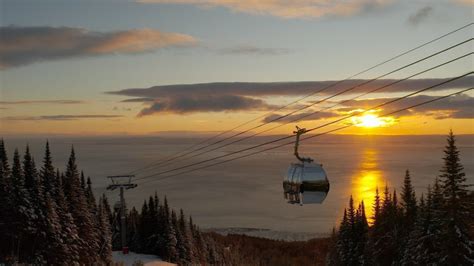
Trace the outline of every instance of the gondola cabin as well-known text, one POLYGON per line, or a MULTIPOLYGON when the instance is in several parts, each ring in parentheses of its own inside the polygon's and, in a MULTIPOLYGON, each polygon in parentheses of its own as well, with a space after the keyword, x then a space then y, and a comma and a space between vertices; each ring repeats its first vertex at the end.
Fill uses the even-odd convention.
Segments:
POLYGON ((285 196, 289 203, 310 204, 321 204, 327 196, 330 187, 326 173, 320 164, 310 163, 292 163, 288 169, 287 174, 285 177, 283 184, 285 196))
POLYGON ((314 163, 312 159, 300 157, 298 153, 299 137, 302 134, 306 132, 306 130, 297 127, 298 130, 294 132, 296 136, 295 150, 294 154, 299 161, 298 163, 292 163, 289 167, 283 182, 284 197, 288 200, 288 203, 295 204, 321 204, 325 199, 329 191, 330 185, 326 173, 321 164, 314 163))

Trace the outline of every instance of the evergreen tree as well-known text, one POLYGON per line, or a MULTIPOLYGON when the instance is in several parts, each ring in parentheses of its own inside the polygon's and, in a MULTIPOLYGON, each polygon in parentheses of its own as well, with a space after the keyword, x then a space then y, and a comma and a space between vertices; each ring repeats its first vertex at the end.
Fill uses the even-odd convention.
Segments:
POLYGON ((56 206, 54 202, 48 194, 45 197, 47 210, 45 216, 46 221, 47 229, 45 233, 45 241, 42 250, 45 261, 48 265, 59 265, 64 263, 67 259, 69 255, 69 249, 67 245, 63 241, 62 234, 61 236, 62 231, 60 219, 56 211, 56 206))
POLYGON ((41 244, 46 241, 46 237, 48 229, 48 223, 46 215, 47 212, 46 199, 44 195, 44 190, 43 183, 36 168, 34 160, 30 153, 29 146, 27 145, 23 161, 23 170, 26 189, 29 191, 34 214, 32 221, 34 224, 34 235, 28 240, 29 248, 31 252, 31 258, 34 258, 34 263, 44 263, 44 260, 45 246, 41 244))
POLYGON ((179 234, 181 238, 181 245, 179 254, 180 254, 181 259, 181 263, 185 265, 192 263, 193 259, 193 254, 191 238, 190 233, 186 225, 186 222, 183 210, 181 208, 179 217, 178 226, 179 234))
POLYGON ((348 261, 350 256, 350 252, 349 237, 350 227, 347 216, 347 210, 345 207, 343 217, 340 224, 339 228, 338 239, 336 243, 337 250, 339 261, 343 263, 343 264, 347 264, 347 260, 348 261))
MULTIPOLYGON (((176 230, 174 225, 178 223, 173 221, 173 215, 174 211, 173 210, 168 218, 167 216, 167 221, 165 224, 165 245, 166 255, 167 261, 173 262, 177 262, 178 256, 178 252, 176 248, 177 243, 177 239, 176 230)), ((165 203, 167 207, 167 201, 165 197, 165 203)), ((176 216, 174 213, 174 218, 176 221, 176 216)))
POLYGON ((203 264, 207 261, 206 260, 204 256, 204 245, 202 237, 199 231, 196 227, 191 216, 190 215, 188 224, 191 234, 193 246, 194 262, 196 263, 203 264))
POLYGON ((127 215, 127 245, 130 249, 131 250, 137 250, 140 248, 139 241, 139 230, 138 232, 139 223, 140 219, 139 214, 135 207, 133 207, 127 215))
POLYGON ((395 209, 396 211, 396 206, 393 201, 395 199, 396 201, 396 196, 394 197, 390 194, 387 186, 385 186, 384 193, 384 197, 380 214, 376 227, 374 225, 373 240, 371 241, 373 250, 373 259, 376 264, 385 265, 391 264, 395 260, 397 251, 396 234, 396 223, 397 219, 395 209))
POLYGON ((381 202, 379 192, 379 190, 377 186, 376 188, 374 201, 373 208, 373 212, 374 214, 372 218, 374 224, 376 223, 380 216, 381 202))
POLYGON ((13 247, 11 245, 12 241, 8 241, 12 237, 11 233, 13 228, 12 229, 11 225, 14 221, 12 216, 13 210, 13 206, 12 187, 10 173, 10 169, 6 152, 4 141, 2 138, 0 141, 0 239, 4 239, 6 241, 0 241, 0 263, 5 262, 7 257, 11 251, 13 247))
POLYGON ((414 189, 411 183, 411 179, 410 175, 409 170, 406 170, 401 196, 402 201, 401 204, 403 212, 405 223, 404 225, 406 230, 410 230, 414 224, 416 217, 416 212, 417 208, 416 203, 416 197, 414 189))
POLYGON ((69 206, 69 210, 73 217, 79 233, 80 243, 78 243, 80 260, 81 263, 90 264, 97 261, 97 250, 93 250, 89 244, 94 242, 95 240, 94 226, 93 219, 89 210, 86 195, 85 197, 85 192, 81 185, 81 182, 77 168, 74 149, 72 147, 70 156, 67 165, 65 176, 65 190, 69 206))
POLYGON ((92 241, 88 244, 91 253, 95 253, 100 249, 101 245, 101 240, 100 233, 101 235, 101 230, 96 200, 93 193, 92 188, 92 183, 90 177, 88 177, 86 182, 85 195, 87 202, 92 224, 94 226, 91 228, 92 234, 92 241))
POLYGON ((15 253, 14 257, 15 257, 17 261, 30 262, 29 258, 31 258, 31 250, 29 240, 30 242, 36 229, 33 220, 37 218, 32 204, 29 190, 25 186, 25 181, 19 153, 17 149, 15 149, 11 174, 12 186, 12 194, 13 198, 12 201, 15 207, 13 210, 12 234, 15 244, 12 246, 15 253))
POLYGON ((441 229, 439 221, 439 215, 437 209, 439 196, 441 196, 438 182, 436 181, 433 192, 430 187, 428 188, 428 194, 426 205, 423 197, 420 200, 420 204, 414 229, 409 236, 402 260, 402 265, 434 265, 438 264, 440 259, 439 250, 442 240, 440 236, 441 229))
POLYGON ((80 244, 81 242, 79 236, 78 229, 74 221, 72 214, 70 213, 68 203, 64 193, 64 189, 63 180, 66 178, 57 171, 56 183, 56 201, 57 211, 61 225, 61 238, 66 247, 65 253, 68 255, 64 257, 63 263, 68 264, 72 264, 79 263, 80 244))
POLYGON ((146 253, 150 253, 150 247, 148 239, 151 233, 150 222, 150 217, 148 209, 148 205, 146 201, 145 200, 142 206, 140 217, 140 220, 138 226, 139 244, 140 242, 139 249, 140 251, 146 253))
POLYGON ((469 238, 468 229, 470 213, 472 209, 467 197, 467 185, 463 166, 460 162, 459 151, 456 145, 456 140, 451 130, 447 139, 447 144, 444 151, 444 164, 440 172, 441 189, 444 199, 444 203, 442 208, 443 212, 443 235, 444 239, 442 252, 443 256, 441 262, 451 265, 470 265, 474 264, 474 244, 469 238))
POLYGON ((107 265, 110 265, 112 261, 112 234, 110 225, 110 221, 107 212, 105 207, 104 209, 104 202, 107 202, 102 197, 99 201, 98 210, 98 217, 100 232, 100 239, 99 237, 100 243, 99 256, 102 262, 107 265))
POLYGON ((357 216, 356 218, 354 242, 355 242, 355 259, 357 260, 357 264, 362 265, 366 265, 368 262, 368 254, 366 254, 366 248, 368 241, 368 232, 369 228, 365 212, 365 206, 362 200, 357 211, 357 216))
POLYGON ((43 161, 43 165, 40 171, 41 182, 42 181, 43 182, 43 186, 45 193, 52 193, 54 190, 54 185, 56 173, 55 174, 55 169, 52 163, 52 159, 50 150, 49 146, 49 142, 46 142, 45 151, 45 155, 43 161))

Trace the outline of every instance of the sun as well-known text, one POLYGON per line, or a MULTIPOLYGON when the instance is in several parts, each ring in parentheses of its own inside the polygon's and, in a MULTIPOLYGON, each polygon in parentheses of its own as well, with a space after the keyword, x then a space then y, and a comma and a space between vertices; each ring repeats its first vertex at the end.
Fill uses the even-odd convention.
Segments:
POLYGON ((378 117, 377 115, 373 114, 365 114, 365 115, 352 118, 352 122, 355 126, 360 127, 370 128, 385 127, 390 125, 394 123, 394 119, 390 117, 378 117))

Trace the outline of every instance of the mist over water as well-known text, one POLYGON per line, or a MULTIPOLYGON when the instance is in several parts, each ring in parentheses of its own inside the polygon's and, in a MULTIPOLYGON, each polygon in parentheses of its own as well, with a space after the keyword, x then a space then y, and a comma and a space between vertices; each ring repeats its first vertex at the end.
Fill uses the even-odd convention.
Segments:
MULTIPOLYGON (((433 182, 441 167, 446 136, 348 136, 332 135, 323 136, 302 144, 301 153, 305 156, 309 156, 322 163, 329 177, 331 188, 324 204, 299 206, 287 204, 283 198, 282 187, 282 179, 290 163, 296 160, 292 154, 292 146, 284 147, 240 160, 162 180, 139 184, 137 188, 125 192, 129 207, 135 206, 140 208, 143 201, 156 191, 161 198, 166 195, 172 207, 181 208, 188 214, 192 215, 195 222, 203 228, 245 227, 264 228, 281 231, 321 233, 328 233, 338 222, 352 193, 356 202, 364 200, 368 216, 372 214, 371 208, 376 185, 382 190, 385 184, 400 191, 406 168, 411 171, 412 179, 418 196, 426 191, 426 187, 433 182)), ((72 144, 75 148, 78 166, 92 179, 96 196, 105 192, 112 203, 118 200, 118 192, 107 192, 108 175, 124 174, 182 150, 201 140, 189 138, 137 137, 91 137, 77 138, 55 137, 49 139, 55 166, 64 169, 72 144)), ((9 157, 11 160, 15 146, 23 153, 24 147, 28 142, 39 168, 42 160, 45 138, 5 138, 9 157)), ((462 159, 469 184, 474 184, 474 135, 457 137, 462 159)), ((251 142, 226 147, 202 157, 181 161, 167 167, 155 168, 150 171, 142 172, 136 177, 140 177, 244 148, 276 137, 262 137, 251 142)), ((151 177, 140 181, 151 180, 159 177, 151 177)))

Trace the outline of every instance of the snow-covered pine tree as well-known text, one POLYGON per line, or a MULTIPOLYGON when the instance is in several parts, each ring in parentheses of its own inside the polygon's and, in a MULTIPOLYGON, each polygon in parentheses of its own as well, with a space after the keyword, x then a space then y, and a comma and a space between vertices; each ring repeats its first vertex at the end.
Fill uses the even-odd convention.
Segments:
POLYGON ((416 213, 417 207, 415 191, 411 181, 411 178, 409 170, 406 170, 405 176, 404 178, 404 182, 401 194, 401 204, 405 223, 404 225, 405 229, 410 230, 414 224, 416 217, 416 213))
POLYGON ((148 238, 151 232, 149 223, 150 221, 147 201, 145 200, 142 206, 141 212, 140 215, 140 220, 138 226, 139 244, 138 251, 141 252, 146 253, 150 253, 149 249, 150 249, 148 244, 148 238))
POLYGON ((441 211, 443 203, 443 198, 437 177, 436 179, 433 188, 428 187, 428 193, 425 207, 420 206, 420 214, 418 215, 417 226, 415 231, 410 241, 414 241, 413 248, 413 262, 419 265, 434 265, 439 264, 441 258, 441 251, 443 239, 441 234, 442 230, 442 223, 443 215, 441 211))
POLYGON ((348 252, 349 254, 347 262, 349 265, 353 265, 357 263, 359 254, 358 253, 356 249, 358 240, 357 223, 358 216, 357 211, 355 208, 353 198, 351 194, 349 202, 349 206, 347 212, 349 227, 349 236, 347 240, 348 242, 349 248, 348 252))
POLYGON ((372 231, 371 249, 373 250, 373 259, 375 264, 386 265, 391 265, 395 258, 396 248, 394 229, 396 218, 394 215, 395 214, 394 209, 393 196, 389 192, 387 185, 386 184, 384 191, 384 196, 381 210, 380 211, 380 216, 372 231))
POLYGON ((368 241, 368 232, 369 228, 365 212, 365 208, 364 201, 361 201, 357 211, 356 221, 355 228, 356 233, 354 241, 355 243, 355 252, 357 261, 357 264, 362 265, 367 265, 369 260, 369 256, 366 249, 368 241))
POLYGON ((45 238, 46 242, 42 243, 43 248, 42 249, 44 260, 48 265, 59 265, 63 263, 68 260, 68 255, 69 249, 66 243, 64 243, 61 235, 62 231, 60 219, 56 211, 56 205, 52 198, 50 197, 49 193, 45 193, 46 207, 46 211, 45 215, 47 227, 45 238))
POLYGON ((193 253, 195 257, 194 259, 195 263, 199 264, 203 264, 207 261, 204 255, 204 245, 203 241, 202 236, 199 230, 197 230, 196 226, 193 221, 192 217, 190 215, 188 225, 189 226, 192 238, 193 248, 194 252, 193 253))
POLYGON ((375 224, 377 221, 380 215, 381 205, 381 201, 379 193, 379 191, 378 187, 376 187, 375 196, 373 206, 373 214, 374 212, 372 219, 372 224, 375 224))
POLYGON ((104 202, 106 202, 102 197, 99 201, 98 210, 98 218, 100 229, 100 248, 98 253, 102 263, 106 265, 110 265, 112 261, 112 245, 111 241, 112 239, 112 235, 109 218, 106 210, 104 207, 104 202))
POLYGON ((43 160, 43 165, 40 171, 40 176, 43 183, 44 192, 49 194, 53 193, 54 189, 55 175, 56 177, 55 169, 52 162, 52 158, 49 145, 49 144, 48 140, 46 143, 45 150, 45 154, 43 160))
POLYGON ((36 218, 29 191, 25 186, 25 181, 19 153, 17 149, 15 149, 11 174, 13 203, 15 207, 13 210, 12 217, 14 222, 11 224, 13 229, 12 232, 14 243, 13 247, 15 260, 26 263, 32 262, 28 260, 31 254, 29 248, 28 241, 33 238, 33 235, 36 229, 33 220, 36 218))
POLYGON ((69 206, 69 210, 73 217, 76 225, 78 229, 79 237, 81 241, 79 245, 79 254, 80 262, 84 264, 90 264, 97 261, 97 249, 93 252, 89 247, 89 243, 95 241, 94 226, 93 221, 88 206, 87 200, 84 191, 82 187, 80 178, 76 163, 74 148, 73 147, 67 164, 67 167, 64 179, 65 187, 65 192, 69 206))
POLYGON ((412 184, 409 170, 407 169, 405 173, 404 181, 401 194, 401 208, 399 213, 400 217, 400 226, 399 235, 400 243, 398 248, 399 260, 407 262, 405 252, 406 254, 406 249, 409 242, 410 235, 415 229, 415 223, 417 219, 417 202, 414 188, 412 184))
POLYGON ((61 238, 63 242, 67 248, 67 252, 68 256, 65 258, 64 263, 70 265, 74 264, 79 263, 79 259, 80 247, 81 242, 79 236, 78 229, 71 214, 69 210, 69 206, 64 193, 64 186, 63 181, 65 177, 57 171, 56 182, 55 181, 56 187, 55 189, 56 193, 55 201, 56 199, 57 212, 59 219, 61 223, 61 238))
POLYGON ((348 264, 349 261, 351 257, 351 253, 350 234, 350 225, 347 213, 347 209, 345 207, 344 211, 343 218, 340 224, 338 235, 338 238, 336 242, 336 248, 338 256, 338 261, 339 261, 343 264, 348 264))
POLYGON ((180 264, 184 265, 186 264, 185 259, 187 250, 184 242, 184 238, 183 233, 180 229, 178 219, 175 211, 173 209, 172 211, 171 218, 171 222, 176 234, 176 242, 177 262, 180 264))
POLYGON ((109 201, 105 194, 102 194, 102 201, 103 207, 106 213, 109 220, 110 225, 112 225, 114 220, 113 215, 113 213, 111 207, 109 203, 109 201))
POLYGON ((154 200, 154 208, 152 220, 155 225, 154 228, 154 233, 155 235, 153 240, 154 246, 153 245, 154 254, 159 254, 163 252, 164 235, 163 222, 163 216, 162 212, 163 206, 162 206, 156 191, 153 198, 154 200))
MULTIPOLYGON (((167 217, 168 222, 164 223, 166 224, 165 231, 165 245, 166 255, 167 261, 173 262, 177 262, 178 258, 178 252, 176 248, 177 244, 177 235, 176 230, 174 226, 173 220, 173 215, 171 214, 175 213, 172 210, 169 217, 167 217)), ((167 207, 167 200, 165 197, 165 204, 167 207)))
POLYGON ((137 251, 139 248, 139 235, 138 228, 140 217, 138 216, 140 216, 138 212, 135 207, 132 207, 132 208, 127 215, 126 222, 127 220, 127 238, 128 242, 127 246, 131 249, 129 250, 137 251))
POLYGON ((55 199, 57 189, 55 185, 56 181, 56 175, 52 160, 51 153, 49 147, 49 142, 46 142, 45 151, 43 162, 36 185, 40 188, 37 193, 41 193, 42 202, 40 202, 44 218, 44 236, 40 239, 45 241, 46 245, 41 245, 42 252, 46 262, 49 264, 57 264, 68 259, 68 246, 63 242, 61 222, 59 214, 60 210, 57 205, 55 199))
POLYGON ((90 252, 91 254, 98 253, 98 250, 100 250, 101 240, 101 235, 100 237, 101 231, 100 224, 98 218, 98 213, 96 200, 92 189, 92 183, 90 177, 88 177, 86 181, 85 195, 87 202, 89 211, 93 226, 93 228, 91 228, 93 232, 93 237, 92 241, 88 243, 90 252))
POLYGON ((84 192, 85 194, 86 192, 86 183, 84 173, 81 169, 80 178, 80 185, 84 192))
POLYGON ((442 258, 441 263, 452 265, 474 265, 474 244, 469 235, 468 230, 470 212, 472 212, 472 203, 468 202, 466 178, 460 159, 460 153, 456 145, 456 138, 451 130, 447 139, 447 144, 444 151, 444 163, 439 176, 441 183, 441 188, 444 200, 442 208, 443 212, 443 239, 442 258))
POLYGON ((193 261, 193 253, 192 240, 191 234, 186 224, 184 213, 182 209, 180 209, 180 213, 179 217, 178 226, 179 231, 182 238, 182 245, 180 254, 181 256, 181 260, 184 265, 188 265, 192 263, 193 261))
POLYGON ((0 241, 0 263, 7 263, 7 256, 11 254, 12 248, 12 241, 9 241, 13 238, 11 225, 14 221, 12 215, 14 210, 13 199, 10 171, 7 155, 5 147, 4 141, 2 138, 0 141, 0 239, 4 239, 4 241, 0 241))
POLYGON ((34 259, 34 263, 42 264, 44 261, 43 255, 45 246, 41 244, 46 241, 46 236, 48 228, 46 217, 47 209, 44 191, 43 183, 35 165, 35 162, 30 152, 29 146, 27 145, 23 160, 23 170, 25 182, 25 186, 29 191, 32 200, 31 202, 35 215, 33 221, 35 229, 34 234, 28 242, 29 247, 32 253, 30 257, 34 259))
POLYGON ((147 252, 152 254, 152 253, 156 252, 157 248, 157 243, 158 243, 160 239, 158 229, 158 202, 155 202, 155 198, 151 196, 150 195, 148 202, 148 214, 147 212, 148 217, 146 218, 148 223, 150 224, 147 235, 147 241, 146 245, 148 250, 150 250, 147 252))
POLYGON ((417 206, 417 213, 414 225, 413 226, 413 230, 410 231, 405 243, 400 263, 402 265, 416 265, 415 262, 417 254, 416 255, 415 250, 418 245, 418 241, 421 237, 421 235, 424 230, 424 221, 427 212, 427 208, 425 204, 424 196, 422 193, 419 202, 419 206, 417 206))

